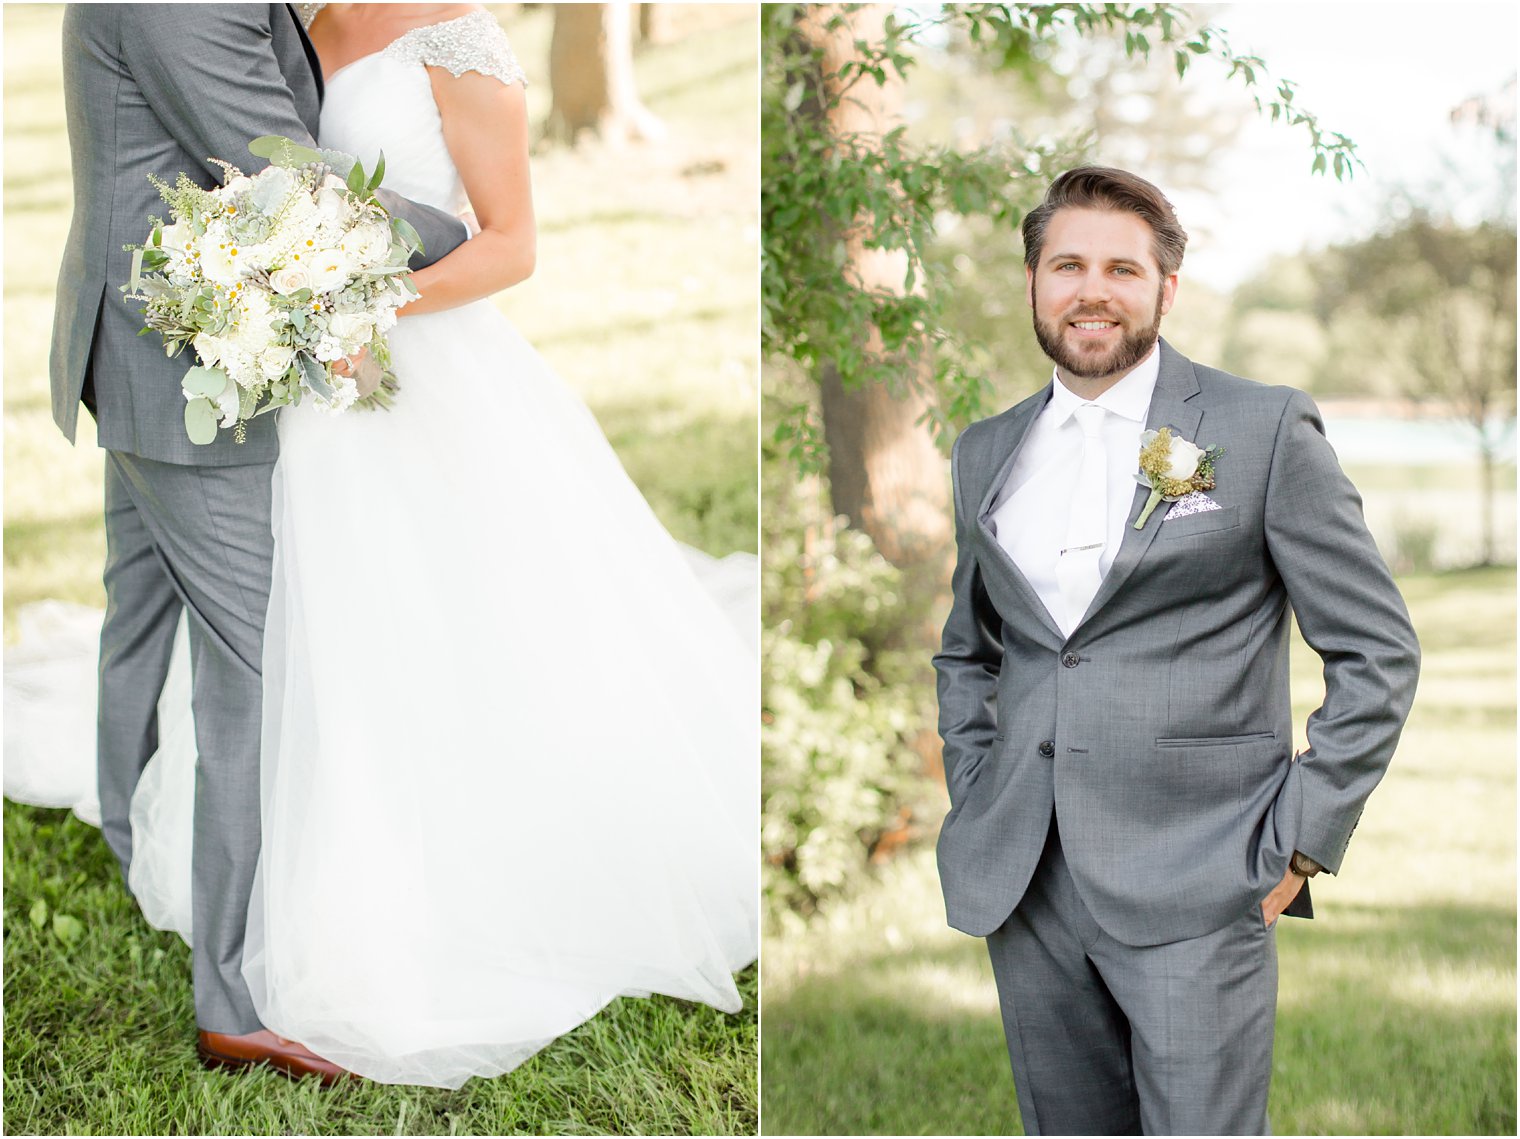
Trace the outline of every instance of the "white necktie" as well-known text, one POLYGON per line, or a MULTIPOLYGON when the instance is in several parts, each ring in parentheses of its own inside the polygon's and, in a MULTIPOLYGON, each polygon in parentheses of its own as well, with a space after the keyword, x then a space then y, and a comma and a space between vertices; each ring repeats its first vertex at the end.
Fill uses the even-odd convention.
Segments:
POLYGON ((1074 479, 1065 547, 1060 551, 1057 562, 1057 580, 1067 614, 1062 630, 1069 635, 1082 618, 1101 584, 1100 562, 1107 535, 1107 455, 1102 433, 1106 409, 1088 402, 1076 408, 1073 415, 1084 436, 1080 462, 1074 479))

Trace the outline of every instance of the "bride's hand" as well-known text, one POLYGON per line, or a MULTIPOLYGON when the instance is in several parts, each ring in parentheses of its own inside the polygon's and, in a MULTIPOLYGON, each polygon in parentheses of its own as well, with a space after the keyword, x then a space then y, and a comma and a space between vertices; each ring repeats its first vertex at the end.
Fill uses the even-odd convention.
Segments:
POLYGON ((371 394, 379 387, 382 376, 382 370, 366 347, 354 355, 337 361, 333 365, 333 373, 342 376, 353 375, 359 399, 365 398, 371 394))

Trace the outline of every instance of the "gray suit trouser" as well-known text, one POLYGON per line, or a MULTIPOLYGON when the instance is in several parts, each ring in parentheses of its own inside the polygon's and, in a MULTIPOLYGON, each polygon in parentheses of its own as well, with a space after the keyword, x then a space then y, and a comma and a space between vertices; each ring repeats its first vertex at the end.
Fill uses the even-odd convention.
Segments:
POLYGON ((98 772, 103 834, 126 874, 132 855, 130 801, 143 769, 158 745, 157 702, 163 686, 181 609, 188 612, 197 757, 192 873, 193 972, 197 1025, 204 1030, 242 1035, 261 1028, 241 972, 247 909, 260 845, 260 754, 262 641, 272 568, 271 463, 218 467, 182 466, 108 450, 105 480, 107 614, 101 631, 98 772))
POLYGON ((1275 929, 1266 929, 1255 905, 1227 927, 1197 938, 1157 946, 1131 947, 1104 934, 1081 900, 1063 857, 1055 818, 1029 889, 1013 913, 988 939, 1021 1113, 1027 1134, 1268 1134, 1267 1099, 1270 1081, 1277 981, 1275 929))

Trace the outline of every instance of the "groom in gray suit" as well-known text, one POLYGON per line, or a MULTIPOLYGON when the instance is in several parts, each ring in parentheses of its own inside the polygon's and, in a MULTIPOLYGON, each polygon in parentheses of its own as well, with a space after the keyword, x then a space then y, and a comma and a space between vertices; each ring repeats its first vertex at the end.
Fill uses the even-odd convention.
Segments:
MULTIPOLYGON (((271 475, 278 448, 273 415, 252 420, 241 446, 225 431, 211 445, 195 446, 185 435, 181 379, 191 359, 168 359, 156 337, 139 337, 141 314, 118 291, 131 275, 126 243, 144 241, 150 216, 167 213, 147 175, 173 182, 181 171, 208 188, 221 180, 215 157, 251 172, 265 165, 246 149, 253 138, 274 133, 314 146, 323 88, 316 56, 292 7, 285 4, 70 4, 63 25, 64 78, 75 207, 58 285, 50 363, 54 420, 72 442, 82 401, 96 419, 98 444, 105 449, 106 612, 100 651, 98 770, 103 834, 126 874, 133 854, 129 807, 139 776, 158 743, 156 709, 181 611, 188 613, 198 754, 192 889, 194 987, 201 1059, 209 1065, 236 1068, 265 1063, 287 1073, 336 1078, 340 1069, 262 1028, 241 973, 245 921, 260 840, 259 776, 262 642, 272 563, 271 475)), ((413 267, 441 257, 466 238, 465 226, 455 218, 382 191, 382 201, 418 229, 428 254, 413 267)))
POLYGON ((1404 604, 1364 524, 1359 497, 1339 467, 1313 402, 1299 390, 1257 384, 1190 362, 1158 337, 1174 298, 1186 237, 1165 197, 1152 184, 1124 171, 1088 166, 1063 173, 1024 222, 1027 287, 1039 343, 1057 365, 1050 385, 1005 413, 968 427, 955 442, 953 471, 958 560, 937 671, 946 778, 952 803, 937 848, 950 924, 989 942, 1023 1122, 1029 1134, 1260 1134, 1266 1131, 1276 993, 1275 920, 1282 913, 1311 916, 1306 878, 1338 869, 1364 804, 1389 763, 1414 694, 1419 650, 1404 604), (1308 719, 1308 750, 1294 756, 1288 669, 1291 614, 1324 664, 1325 701, 1308 719), (1143 433, 1165 428, 1169 436, 1147 436, 1165 497, 1135 483, 1143 433))

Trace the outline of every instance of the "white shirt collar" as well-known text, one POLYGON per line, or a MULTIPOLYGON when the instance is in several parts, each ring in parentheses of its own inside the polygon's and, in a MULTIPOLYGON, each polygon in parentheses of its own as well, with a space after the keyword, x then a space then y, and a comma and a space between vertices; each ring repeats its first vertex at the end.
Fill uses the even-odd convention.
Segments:
POLYGON ((1069 419, 1077 407, 1092 402, 1123 418, 1143 425, 1147 419, 1150 404, 1159 376, 1159 339, 1149 355, 1123 378, 1093 401, 1086 401, 1066 387, 1057 374, 1053 374, 1052 396, 1044 412, 1055 427, 1060 427, 1069 419))

